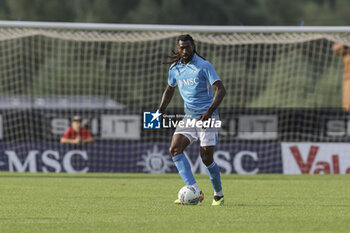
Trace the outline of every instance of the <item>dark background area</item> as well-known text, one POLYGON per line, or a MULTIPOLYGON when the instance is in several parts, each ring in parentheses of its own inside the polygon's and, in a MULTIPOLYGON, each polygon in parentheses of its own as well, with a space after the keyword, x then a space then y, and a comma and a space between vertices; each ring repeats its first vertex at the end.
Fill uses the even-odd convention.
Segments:
POLYGON ((205 25, 290 25, 322 26, 331 25, 344 26, 350 24, 350 1, 346 0, 230 0, 193 0, 189 1, 181 0, 30 0, 0 0, 0 20, 46 21, 83 22, 110 23, 166 24, 205 25))

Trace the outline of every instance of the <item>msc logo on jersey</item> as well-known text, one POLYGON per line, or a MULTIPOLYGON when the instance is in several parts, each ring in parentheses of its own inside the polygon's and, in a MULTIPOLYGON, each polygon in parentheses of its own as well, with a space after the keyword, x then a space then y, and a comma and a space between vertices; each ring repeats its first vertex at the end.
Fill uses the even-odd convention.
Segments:
POLYGON ((160 114, 158 109, 156 112, 143 112, 143 128, 146 129, 160 129, 161 127, 161 118, 160 120, 161 112, 160 114))
POLYGON ((178 83, 179 87, 186 86, 195 85, 199 84, 199 78, 197 77, 193 78, 191 78, 180 80, 179 78, 178 83))

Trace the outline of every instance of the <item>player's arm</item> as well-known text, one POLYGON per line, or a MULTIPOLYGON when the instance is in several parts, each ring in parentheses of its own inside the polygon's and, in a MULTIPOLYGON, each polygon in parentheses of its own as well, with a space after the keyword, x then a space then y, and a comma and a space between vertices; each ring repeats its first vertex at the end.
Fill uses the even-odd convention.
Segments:
POLYGON ((79 137, 73 139, 68 136, 71 134, 72 130, 73 129, 69 128, 67 130, 62 136, 60 140, 60 143, 69 144, 79 144, 80 142, 81 141, 79 137))
POLYGON ((223 81, 218 80, 213 83, 212 85, 213 89, 214 87, 215 93, 213 100, 211 104, 205 113, 200 116, 199 120, 205 121, 209 119, 213 113, 217 108, 219 106, 223 99, 226 94, 226 90, 222 82, 223 81))
POLYGON ((91 137, 87 138, 82 140, 83 143, 88 143, 93 142, 93 138, 91 137))
POLYGON ((63 137, 62 137, 60 141, 60 143, 69 144, 78 144, 80 143, 80 139, 79 138, 71 139, 63 137))
POLYGON ((175 87, 171 86, 168 84, 163 94, 161 102, 159 107, 159 111, 160 113, 164 113, 164 111, 165 111, 173 96, 175 91, 175 87))
POLYGON ((94 139, 91 133, 86 129, 85 133, 84 131, 84 136, 82 142, 83 143, 88 143, 93 142, 94 139))

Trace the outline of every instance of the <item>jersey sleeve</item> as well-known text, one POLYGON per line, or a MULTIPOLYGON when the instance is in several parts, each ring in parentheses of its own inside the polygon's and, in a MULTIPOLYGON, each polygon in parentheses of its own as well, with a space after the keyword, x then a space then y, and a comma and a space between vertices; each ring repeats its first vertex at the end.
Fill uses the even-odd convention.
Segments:
POLYGON ((88 139, 93 138, 92 134, 90 133, 88 129, 84 127, 84 130, 83 135, 84 139, 88 139))
POLYGON ((168 78, 168 84, 173 87, 175 87, 177 84, 174 72, 171 68, 169 71, 168 78))
POLYGON ((64 134, 63 134, 61 138, 70 138, 70 136, 72 129, 70 128, 68 128, 64 134))
POLYGON ((220 79, 215 70, 213 66, 208 62, 206 62, 204 66, 202 71, 204 76, 208 80, 211 85, 215 82, 219 80, 220 80, 220 79))

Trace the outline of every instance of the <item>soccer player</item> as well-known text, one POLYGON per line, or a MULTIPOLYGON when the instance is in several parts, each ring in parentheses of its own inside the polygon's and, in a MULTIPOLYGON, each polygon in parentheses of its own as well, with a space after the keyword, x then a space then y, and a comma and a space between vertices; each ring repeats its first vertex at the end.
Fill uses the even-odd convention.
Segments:
POLYGON ((350 47, 347 46, 339 43, 335 43, 331 46, 336 55, 342 56, 343 57, 344 71, 343 75, 342 94, 342 108, 347 111, 350 111, 350 47))
MULTIPOLYGON (((194 40, 189 34, 184 35, 180 35, 177 40, 177 50, 171 58, 168 79, 168 84, 163 94, 159 110, 160 113, 164 113, 173 96, 176 86, 178 86, 181 95, 184 101, 185 113, 184 119, 194 119, 205 122, 211 118, 215 119, 219 119, 217 108, 225 95, 226 91, 221 81, 212 65, 197 53, 194 40), (215 90, 215 95, 213 95, 213 87, 215 90)), ((222 205, 224 201, 224 197, 221 184, 220 169, 213 159, 213 155, 214 149, 217 144, 217 139, 218 129, 193 128, 187 129, 177 127, 173 136, 169 150, 170 153, 179 173, 186 185, 193 185, 198 188, 190 166, 189 162, 183 152, 185 148, 193 142, 199 140, 200 142, 200 154, 203 162, 207 168, 214 192, 214 196, 212 205, 222 205)), ((200 202, 205 198, 201 191, 200 202)), ((180 204, 179 200, 175 200, 174 204, 180 204)))
POLYGON ((74 116, 72 119, 71 127, 68 128, 61 138, 60 142, 62 143, 73 144, 88 143, 93 141, 93 137, 87 128, 82 126, 82 118, 79 116, 74 116))

